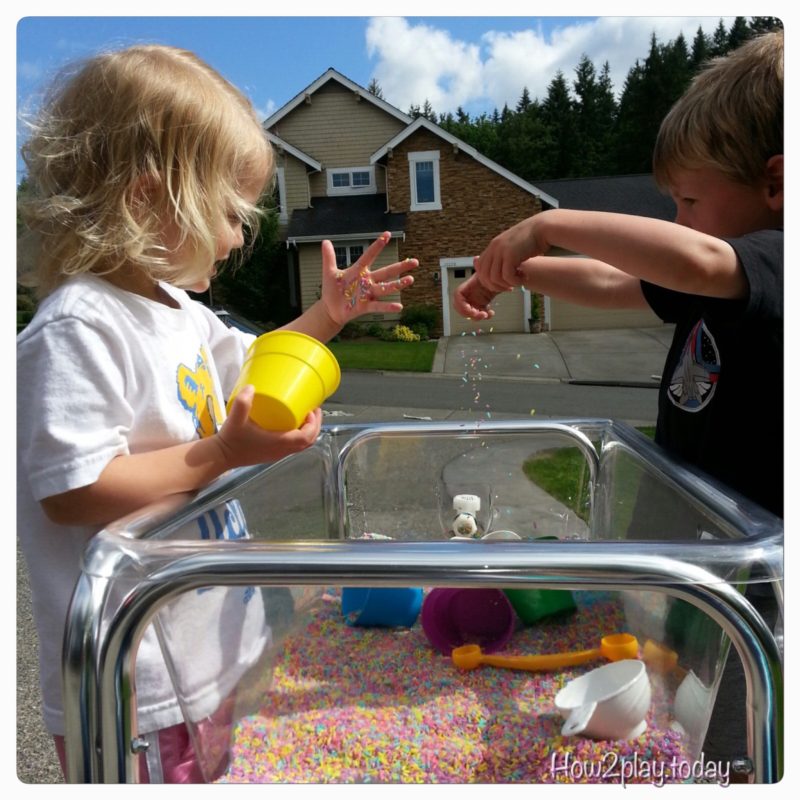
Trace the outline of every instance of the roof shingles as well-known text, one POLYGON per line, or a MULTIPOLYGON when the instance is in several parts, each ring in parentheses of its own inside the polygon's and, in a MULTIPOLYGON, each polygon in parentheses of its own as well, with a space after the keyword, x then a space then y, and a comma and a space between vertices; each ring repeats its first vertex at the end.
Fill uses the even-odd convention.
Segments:
POLYGON ((405 227, 406 215, 401 213, 390 213, 386 211, 387 199, 385 194, 371 194, 349 197, 313 197, 309 208, 296 210, 292 213, 287 233, 287 239, 316 239, 349 236, 376 236, 385 231, 396 233, 402 232, 405 227))

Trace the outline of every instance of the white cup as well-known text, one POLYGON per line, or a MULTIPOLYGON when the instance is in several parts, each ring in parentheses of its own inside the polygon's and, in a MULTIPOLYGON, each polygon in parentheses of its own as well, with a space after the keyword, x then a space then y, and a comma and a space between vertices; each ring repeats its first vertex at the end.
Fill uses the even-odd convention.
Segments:
POLYGON ((673 703, 673 714, 675 721, 672 726, 673 728, 686 733, 694 740, 699 740, 704 734, 710 716, 712 696, 711 688, 704 685, 694 672, 690 670, 677 688, 673 703))
POLYGON ((572 681, 559 691, 555 698, 555 706, 565 720, 560 733, 565 736, 580 734, 594 739, 617 740, 638 738, 647 728, 646 718, 651 702, 651 689, 645 665, 641 660, 626 659, 604 665, 585 674, 572 681))

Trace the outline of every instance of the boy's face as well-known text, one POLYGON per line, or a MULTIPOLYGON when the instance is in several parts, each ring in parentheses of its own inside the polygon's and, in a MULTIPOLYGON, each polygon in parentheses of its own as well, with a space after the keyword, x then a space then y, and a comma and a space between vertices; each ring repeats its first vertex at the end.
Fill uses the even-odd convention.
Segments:
POLYGON ((782 209, 779 217, 767 199, 767 185, 751 186, 735 182, 714 168, 693 169, 678 169, 673 172, 670 192, 677 206, 676 223, 716 237, 736 237, 758 230, 774 227, 782 222, 782 209))

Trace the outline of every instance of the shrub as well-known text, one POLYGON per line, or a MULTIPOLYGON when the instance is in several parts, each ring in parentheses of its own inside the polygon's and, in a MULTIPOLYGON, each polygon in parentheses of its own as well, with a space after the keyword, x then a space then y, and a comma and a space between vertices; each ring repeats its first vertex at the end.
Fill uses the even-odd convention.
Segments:
POLYGON ((418 324, 426 326, 429 331, 436 328, 440 319, 440 313, 438 308, 433 305, 411 305, 403 308, 400 317, 400 323, 412 329, 418 324))
POLYGON ((414 342, 420 340, 420 336, 412 331, 410 328, 404 325, 396 325, 392 330, 392 338, 396 341, 414 342))
POLYGON ((427 325, 418 322, 410 326, 411 330, 418 335, 421 340, 429 340, 429 329, 427 325))
POLYGON ((344 340, 349 339, 361 338, 367 334, 367 328, 363 323, 355 322, 348 322, 342 329, 339 334, 339 337, 344 340))

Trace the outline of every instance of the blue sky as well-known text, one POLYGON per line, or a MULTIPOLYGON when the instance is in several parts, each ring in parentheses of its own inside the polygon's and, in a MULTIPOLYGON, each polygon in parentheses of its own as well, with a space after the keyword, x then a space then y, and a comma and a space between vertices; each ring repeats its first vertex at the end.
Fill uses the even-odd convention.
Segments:
POLYGON ((454 111, 460 106, 473 115, 516 104, 525 86, 533 97, 543 97, 550 81, 560 69, 570 81, 583 52, 593 60, 598 69, 608 60, 616 90, 621 91, 627 72, 637 58, 645 58, 653 31, 664 43, 682 32, 691 41, 699 25, 710 35, 721 17, 709 15, 701 17, 611 16, 606 17, 438 16, 422 17, 368 16, 174 17, 33 16, 20 18, 16 26, 17 110, 23 115, 35 108, 41 92, 55 72, 64 65, 102 49, 146 41, 178 45, 193 50, 248 94, 264 118, 283 105, 331 66, 364 87, 376 77, 387 101, 404 111, 428 100, 436 112, 454 111))

